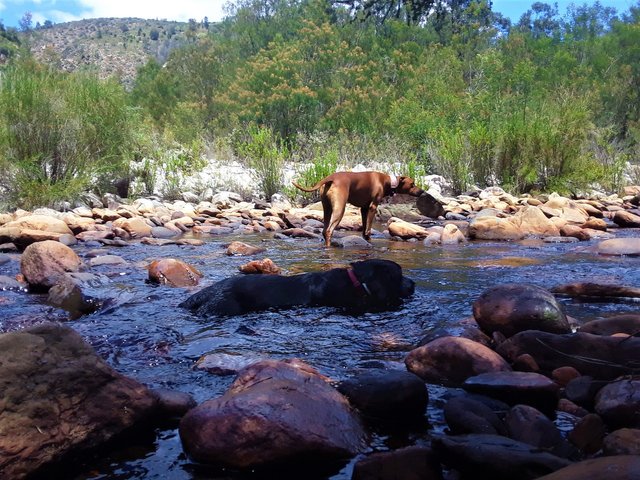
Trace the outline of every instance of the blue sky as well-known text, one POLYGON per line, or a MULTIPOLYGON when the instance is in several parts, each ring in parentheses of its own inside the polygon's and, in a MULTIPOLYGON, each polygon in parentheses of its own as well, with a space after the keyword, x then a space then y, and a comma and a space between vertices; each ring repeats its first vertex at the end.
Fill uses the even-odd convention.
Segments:
MULTIPOLYGON (((148 0, 0 0, 0 20, 7 26, 16 28, 21 17, 28 11, 33 14, 33 24, 47 20, 58 23, 86 18, 105 17, 129 17, 152 18, 185 21, 191 18, 202 20, 206 15, 210 21, 220 20, 223 16, 223 6, 227 0, 174 0, 170 1, 148 0)), ((524 11, 529 9, 534 0, 493 0, 493 10, 502 13, 516 23, 524 11)), ((600 0, 601 5, 614 7, 620 12, 627 11, 630 6, 637 4, 637 0, 600 0)), ((566 7, 572 3, 579 5, 595 3, 595 0, 556 0, 561 14, 566 13, 566 7)), ((552 0, 544 3, 554 4, 552 0)))

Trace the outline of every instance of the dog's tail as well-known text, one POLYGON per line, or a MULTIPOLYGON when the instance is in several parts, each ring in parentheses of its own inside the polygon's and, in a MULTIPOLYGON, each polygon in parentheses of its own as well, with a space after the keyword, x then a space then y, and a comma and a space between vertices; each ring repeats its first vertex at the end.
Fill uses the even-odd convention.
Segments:
POLYGON ((292 184, 297 188, 305 192, 313 192, 319 189, 326 181, 326 179, 322 179, 324 180, 321 180, 316 184, 312 187, 304 187, 292 181, 292 184))

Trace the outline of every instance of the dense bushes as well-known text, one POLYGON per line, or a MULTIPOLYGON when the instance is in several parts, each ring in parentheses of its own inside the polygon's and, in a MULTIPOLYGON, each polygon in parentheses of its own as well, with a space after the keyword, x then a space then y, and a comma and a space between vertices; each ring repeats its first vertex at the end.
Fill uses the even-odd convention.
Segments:
POLYGON ((135 144, 133 136, 134 112, 128 107, 124 90, 114 81, 101 82, 89 74, 68 74, 56 72, 27 61, 21 61, 4 71, 0 80, 0 167, 2 171, 2 187, 10 204, 28 207, 53 204, 57 202, 74 199, 84 190, 105 188, 110 182, 127 174, 128 161, 135 144))

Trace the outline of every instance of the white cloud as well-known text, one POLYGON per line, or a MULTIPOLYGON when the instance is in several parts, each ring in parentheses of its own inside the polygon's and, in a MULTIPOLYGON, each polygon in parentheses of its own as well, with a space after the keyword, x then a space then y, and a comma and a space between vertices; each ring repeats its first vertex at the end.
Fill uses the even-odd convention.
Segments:
POLYGON ((79 16, 83 18, 110 17, 134 17, 150 19, 163 19, 181 21, 186 21, 193 18, 199 21, 206 16, 211 21, 221 20, 223 16, 223 6, 226 0, 175 0, 170 2, 153 0, 81 0, 80 3, 85 10, 79 16))

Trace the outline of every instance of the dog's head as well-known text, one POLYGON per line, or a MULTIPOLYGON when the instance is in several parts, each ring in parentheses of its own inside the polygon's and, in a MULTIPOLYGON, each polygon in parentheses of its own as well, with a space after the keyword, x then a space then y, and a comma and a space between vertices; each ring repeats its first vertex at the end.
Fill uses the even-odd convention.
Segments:
POLYGON ((414 293, 415 283, 410 279, 403 276, 401 266, 391 260, 372 259, 352 263, 351 266, 359 281, 367 286, 367 295, 361 298, 365 308, 370 309, 383 309, 397 307, 402 301, 402 299, 410 296, 414 293))
POLYGON ((397 185, 394 190, 395 193, 400 194, 406 194, 411 195, 417 197, 421 196, 424 192, 424 190, 417 186, 412 178, 407 176, 401 176, 397 178, 397 185))

